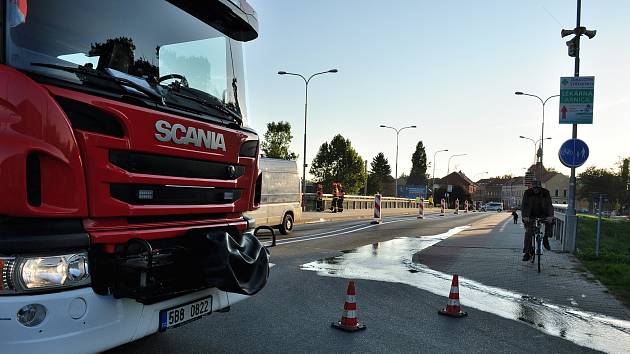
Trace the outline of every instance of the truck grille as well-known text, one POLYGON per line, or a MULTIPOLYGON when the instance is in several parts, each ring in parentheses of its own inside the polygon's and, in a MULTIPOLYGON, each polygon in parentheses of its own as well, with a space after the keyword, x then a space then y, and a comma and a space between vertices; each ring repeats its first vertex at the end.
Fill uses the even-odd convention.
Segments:
POLYGON ((110 192, 112 197, 119 200, 132 205, 198 205, 229 204, 234 202, 240 198, 240 190, 224 188, 184 186, 160 185, 113 184, 110 184, 110 192))
POLYGON ((111 163, 129 172, 157 175, 206 179, 230 180, 237 179, 245 173, 245 168, 242 166, 192 159, 152 154, 127 151, 116 151, 114 150, 109 152, 109 159, 111 163))

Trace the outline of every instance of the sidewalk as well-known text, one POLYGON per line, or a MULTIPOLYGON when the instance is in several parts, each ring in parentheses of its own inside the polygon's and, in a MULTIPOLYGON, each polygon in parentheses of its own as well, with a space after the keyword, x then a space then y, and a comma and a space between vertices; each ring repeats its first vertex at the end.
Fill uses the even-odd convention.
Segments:
MULTIPOLYGON (((337 220, 355 220, 373 218, 373 209, 347 209, 340 213, 333 213, 329 211, 319 212, 303 212, 301 220, 297 223, 299 224, 330 221, 337 220)), ((383 217, 414 215, 418 215, 418 210, 414 208, 393 208, 391 209, 382 209, 383 217)), ((425 208, 425 215, 435 213, 439 213, 440 209, 438 208, 425 208)))
POLYGON ((419 261, 433 269, 450 274, 457 274, 487 285, 515 291, 554 303, 614 317, 626 320, 630 320, 630 310, 610 294, 603 285, 581 269, 581 264, 573 255, 560 252, 562 246, 555 240, 551 240, 552 251, 547 251, 543 254, 541 274, 537 273, 535 264, 521 261, 522 253, 524 229, 521 223, 514 225, 509 214, 501 213, 492 215, 474 223, 471 228, 445 240, 418 254, 419 261))

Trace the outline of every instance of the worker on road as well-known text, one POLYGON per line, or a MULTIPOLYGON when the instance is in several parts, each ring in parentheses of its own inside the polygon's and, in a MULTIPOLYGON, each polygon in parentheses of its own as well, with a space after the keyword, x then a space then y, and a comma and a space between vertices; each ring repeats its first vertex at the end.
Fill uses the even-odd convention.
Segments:
POLYGON ((344 197, 345 195, 343 187, 341 183, 338 183, 338 192, 337 207, 337 211, 339 212, 343 212, 344 206, 343 208, 344 197))
POLYGON ((331 206, 330 208, 331 212, 335 213, 337 212, 338 200, 339 191, 338 188, 338 184, 337 182, 333 182, 332 185, 332 197, 333 195, 331 206))

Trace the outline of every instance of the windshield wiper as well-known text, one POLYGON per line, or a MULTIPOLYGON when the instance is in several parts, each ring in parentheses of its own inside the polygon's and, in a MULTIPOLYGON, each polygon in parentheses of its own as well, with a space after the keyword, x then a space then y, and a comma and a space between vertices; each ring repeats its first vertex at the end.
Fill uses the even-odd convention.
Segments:
POLYGON ((194 92, 199 90, 179 86, 171 87, 169 86, 167 92, 175 96, 195 102, 205 107, 211 108, 224 114, 228 117, 233 119, 240 124, 242 124, 242 119, 240 115, 224 106, 224 104, 218 99, 211 95, 201 92, 204 97, 201 97, 201 93, 194 92), (183 90, 190 94, 181 93, 183 90))
POLYGON ((149 97, 154 101, 163 105, 165 105, 165 98, 158 93, 130 80, 113 76, 100 72, 99 71, 81 66, 76 67, 72 67, 48 63, 43 63, 35 62, 29 64, 32 66, 45 67, 73 73, 86 75, 113 82, 121 86, 126 86, 134 89, 149 97))

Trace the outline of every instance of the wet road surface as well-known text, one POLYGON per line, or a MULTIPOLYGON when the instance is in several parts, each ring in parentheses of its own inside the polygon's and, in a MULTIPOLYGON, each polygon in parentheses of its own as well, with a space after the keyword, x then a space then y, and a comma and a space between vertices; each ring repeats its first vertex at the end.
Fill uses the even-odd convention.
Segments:
MULTIPOLYGON (((441 353, 500 352, 522 353, 541 352, 572 353, 592 352, 589 348, 599 348, 579 339, 576 321, 592 322, 594 315, 558 308, 572 316, 564 324, 555 322, 554 305, 523 297, 517 293, 490 287, 460 277, 460 294, 462 304, 469 313, 466 319, 455 319, 438 316, 436 311, 444 306, 450 286, 450 275, 435 271, 414 261, 414 254, 449 235, 470 225, 474 228, 486 225, 480 222, 489 214, 475 214, 439 217, 420 221, 413 217, 389 218, 384 224, 372 226, 366 220, 297 226, 293 236, 272 249, 272 260, 275 264, 267 287, 255 297, 234 306, 230 313, 215 313, 191 324, 113 349, 113 353, 156 352, 214 353, 219 352, 423 352, 441 353), (361 333, 343 333, 330 328, 330 322, 338 320, 341 316, 347 282, 346 276, 357 278, 358 319, 369 327, 361 333), (563 326, 567 327, 565 339, 561 338, 563 326)), ((599 327, 595 326, 588 335, 600 337, 599 327)), ((617 323, 623 336, 625 323, 617 323)), ((597 317, 603 326, 609 318, 597 317)), ((609 335, 611 329, 606 327, 604 336, 609 335)), ((600 348, 610 351, 616 347, 600 348)))

